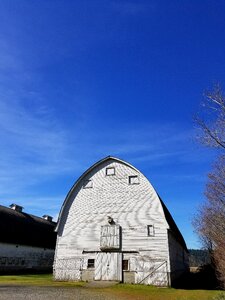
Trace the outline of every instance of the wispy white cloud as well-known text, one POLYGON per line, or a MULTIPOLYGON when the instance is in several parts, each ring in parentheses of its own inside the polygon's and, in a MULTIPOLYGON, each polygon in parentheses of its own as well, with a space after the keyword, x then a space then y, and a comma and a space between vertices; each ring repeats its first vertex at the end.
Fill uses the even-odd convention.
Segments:
POLYGON ((48 180, 54 180, 59 176, 70 174, 74 177, 79 176, 81 172, 93 162, 107 155, 112 155, 120 157, 140 166, 145 163, 156 166, 171 164, 171 160, 186 160, 190 163, 192 159, 196 161, 196 153, 191 151, 191 132, 177 128, 176 124, 140 124, 133 129, 125 125, 113 128, 92 128, 91 121, 87 118, 86 124, 76 122, 70 127, 66 127, 57 118, 53 107, 49 107, 42 99, 41 95, 35 91, 29 93, 28 101, 26 91, 14 89, 10 92, 6 89, 0 88, 0 138, 1 142, 0 153, 2 159, 0 163, 0 198, 6 197, 9 193, 14 196, 24 195, 24 191, 28 190, 48 180))
MULTIPOLYGON (((86 108, 78 110, 77 114, 69 115, 70 121, 66 126, 63 121, 65 117, 60 118, 56 117, 60 114, 57 102, 48 101, 41 90, 33 87, 33 82, 39 79, 39 75, 32 70, 28 70, 23 56, 18 55, 10 43, 1 40, 0 55, 3 59, 0 62, 0 181, 0 198, 2 204, 8 205, 12 202, 17 202, 35 214, 49 213, 56 216, 67 191, 60 189, 64 176, 69 176, 75 179, 88 167, 97 160, 108 155, 116 156, 129 161, 141 169, 141 165, 148 164, 152 166, 169 166, 175 161, 185 163, 197 162, 204 160, 204 156, 199 156, 197 151, 192 151, 191 140, 192 132, 185 130, 174 124, 157 124, 149 122, 142 124, 124 124, 120 122, 119 126, 110 127, 104 122, 100 127, 95 124, 96 115, 91 115, 86 108), (56 183, 59 191, 41 189, 50 181, 56 183)), ((141 13, 144 5, 125 2, 121 4, 117 2, 117 9, 129 14, 141 13)), ((192 176, 188 174, 184 176, 192 176)))
MULTIPOLYGON (((71 157, 67 155, 69 151, 68 150, 69 131, 61 124, 57 120, 52 109, 43 104, 39 99, 40 95, 36 93, 28 96, 26 91, 19 91, 12 83, 12 91, 8 92, 8 88, 0 87, 0 154, 1 158, 0 165, 0 197, 6 196, 9 191, 14 194, 42 180, 47 177, 67 172, 72 169, 71 161, 71 157), (27 105, 27 96, 29 103, 27 105), (40 106, 38 105, 39 100, 40 106)), ((73 160, 73 167, 77 165, 73 160)))

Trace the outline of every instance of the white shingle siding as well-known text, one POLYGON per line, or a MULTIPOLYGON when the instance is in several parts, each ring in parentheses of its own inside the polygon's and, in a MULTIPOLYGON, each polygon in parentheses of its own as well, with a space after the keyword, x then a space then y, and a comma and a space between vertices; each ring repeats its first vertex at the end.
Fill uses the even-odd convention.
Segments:
MULTIPOLYGON (((99 164, 84 176, 80 180, 71 191, 66 200, 59 219, 57 244, 55 258, 54 274, 56 279, 63 280, 82 280, 82 270, 86 270, 87 258, 99 259, 100 246, 101 226, 107 225, 107 216, 112 217, 114 222, 121 228, 121 248, 117 252, 130 260, 130 271, 136 272, 133 280, 137 283, 142 280, 144 284, 152 284, 169 285, 168 274, 170 270, 168 231, 169 226, 165 218, 161 203, 155 191, 143 174, 125 162, 116 159, 110 158, 99 164), (147 230, 147 226, 154 224, 154 236, 148 236, 147 230), (106 168, 115 168, 115 175, 111 176, 106 176, 106 168), (138 176, 138 184, 130 184, 129 176, 138 176), (155 268, 159 268, 156 273, 145 280, 143 280, 148 274, 147 268, 151 273, 155 268), (83 188, 83 184, 89 180, 92 182, 92 188, 83 188), (161 274, 163 279, 159 280, 159 274, 161 274), (73 264, 73 269, 68 266, 73 264)), ((113 261, 117 262, 117 271, 122 268, 118 265, 121 260, 112 256, 113 261)), ((113 263, 111 263, 108 272, 114 274, 111 270, 113 263)), ((107 259, 107 255, 102 254, 103 259, 107 259)), ((120 280, 119 274, 117 279, 120 280)))

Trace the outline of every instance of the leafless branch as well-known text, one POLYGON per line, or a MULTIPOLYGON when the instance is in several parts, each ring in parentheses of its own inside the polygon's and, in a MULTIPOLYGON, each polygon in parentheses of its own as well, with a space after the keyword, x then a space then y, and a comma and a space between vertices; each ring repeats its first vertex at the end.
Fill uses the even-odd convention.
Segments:
POLYGON ((200 132, 198 139, 201 143, 207 146, 216 148, 221 150, 220 155, 212 171, 208 176, 209 179, 205 190, 206 200, 199 211, 194 221, 195 228, 204 244, 211 247, 213 259, 217 272, 219 278, 225 289, 225 156, 224 152, 225 148, 225 98, 219 85, 216 85, 211 92, 206 92, 204 96, 204 101, 202 105, 203 111, 194 118, 194 120, 200 132))

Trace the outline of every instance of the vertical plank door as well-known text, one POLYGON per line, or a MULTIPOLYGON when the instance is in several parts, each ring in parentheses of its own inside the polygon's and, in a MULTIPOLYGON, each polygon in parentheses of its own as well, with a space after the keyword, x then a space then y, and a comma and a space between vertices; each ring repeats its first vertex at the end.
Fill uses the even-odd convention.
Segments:
POLYGON ((122 279, 122 254, 117 252, 99 252, 101 253, 97 253, 95 263, 95 280, 116 281, 121 281, 122 279))

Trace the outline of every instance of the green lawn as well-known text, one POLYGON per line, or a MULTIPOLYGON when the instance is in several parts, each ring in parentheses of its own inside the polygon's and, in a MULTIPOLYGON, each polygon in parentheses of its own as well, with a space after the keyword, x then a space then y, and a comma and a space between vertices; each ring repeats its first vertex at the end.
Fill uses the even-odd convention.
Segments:
POLYGON ((53 278, 52 274, 36 274, 34 275, 0 275, 0 285, 5 284, 10 285, 20 285, 49 286, 73 286, 75 287, 84 286, 85 282, 57 282, 53 280, 53 278))
POLYGON ((137 285, 124 284, 120 284, 108 289, 107 288, 107 292, 112 291, 113 294, 117 294, 125 297, 125 299, 138 300, 195 300, 205 300, 212 299, 219 300, 218 296, 223 294, 223 298, 221 300, 225 300, 225 292, 220 291, 196 290, 187 290, 168 288, 160 288, 151 286, 137 285))
MULTIPOLYGON (((225 300, 225 292, 219 291, 197 290, 185 290, 169 288, 160 288, 149 286, 139 285, 123 284, 119 284, 114 286, 106 288, 95 288, 100 292, 105 293, 113 295, 120 297, 124 299, 137 300, 202 300, 208 300, 212 299, 219 300, 225 300)), ((52 275, 47 274, 41 275, 28 275, 6 276, 0 276, 0 285, 20 285, 43 286, 59 286, 63 287, 80 288, 85 288, 86 283, 82 282, 57 282, 53 280, 52 275)))

